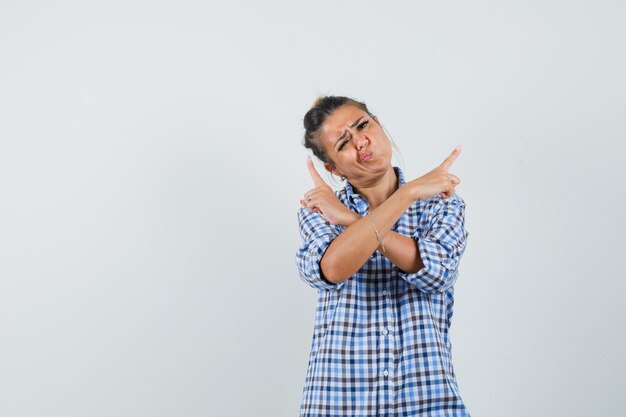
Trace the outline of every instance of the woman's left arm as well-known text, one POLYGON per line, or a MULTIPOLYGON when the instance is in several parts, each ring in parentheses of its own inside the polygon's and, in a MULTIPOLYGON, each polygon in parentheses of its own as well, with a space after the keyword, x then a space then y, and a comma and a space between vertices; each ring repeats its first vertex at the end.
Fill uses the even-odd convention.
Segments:
POLYGON ((448 198, 434 197, 425 208, 427 215, 423 224, 416 229, 413 237, 416 242, 420 257, 424 267, 413 273, 407 273, 400 271, 400 277, 409 283, 415 286, 421 291, 429 293, 438 293, 446 291, 454 285, 458 276, 458 269, 461 258, 466 248, 468 233, 465 228, 465 201, 459 196, 455 194, 448 198))

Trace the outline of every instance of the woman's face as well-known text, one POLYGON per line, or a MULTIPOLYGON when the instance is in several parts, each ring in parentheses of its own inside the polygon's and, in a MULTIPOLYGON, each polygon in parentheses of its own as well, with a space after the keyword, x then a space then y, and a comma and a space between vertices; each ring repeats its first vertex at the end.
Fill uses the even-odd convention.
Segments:
POLYGON ((391 145, 376 116, 372 118, 364 111, 353 105, 343 105, 335 110, 325 121, 318 134, 318 140, 329 158, 334 164, 334 168, 326 163, 325 168, 334 174, 345 177, 351 181, 366 181, 384 174, 391 166, 391 145))

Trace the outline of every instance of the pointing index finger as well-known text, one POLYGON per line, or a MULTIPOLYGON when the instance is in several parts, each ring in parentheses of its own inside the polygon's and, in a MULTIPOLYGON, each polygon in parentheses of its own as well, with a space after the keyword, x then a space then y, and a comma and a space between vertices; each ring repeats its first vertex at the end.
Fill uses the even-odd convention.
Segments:
POLYGON ((312 179, 315 186, 326 185, 325 181, 322 178, 317 171, 312 160, 310 156, 308 157, 307 158, 307 166, 312 179))
POLYGON ((459 155, 461 151, 462 147, 462 145, 457 145, 459 146, 455 147, 451 154, 444 160, 440 166, 446 170, 450 169, 453 163, 459 155))

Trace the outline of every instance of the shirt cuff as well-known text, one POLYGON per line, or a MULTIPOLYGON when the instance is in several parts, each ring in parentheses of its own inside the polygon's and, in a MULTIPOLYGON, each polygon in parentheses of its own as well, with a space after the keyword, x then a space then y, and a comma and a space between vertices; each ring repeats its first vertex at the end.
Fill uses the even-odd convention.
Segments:
POLYGON ((436 293, 443 292, 453 286, 457 279, 458 275, 458 269, 459 257, 453 257, 449 256, 446 250, 442 245, 424 238, 418 238, 417 241, 418 248, 424 267, 418 271, 413 273, 406 273, 399 270, 399 276, 422 291, 428 293, 436 293))
POLYGON ((310 286, 319 290, 338 290, 344 285, 345 281, 338 283, 333 283, 329 281, 324 277, 320 266, 320 262, 325 252, 335 236, 329 235, 324 235, 317 237, 304 247, 300 248, 296 257, 300 276, 310 286))

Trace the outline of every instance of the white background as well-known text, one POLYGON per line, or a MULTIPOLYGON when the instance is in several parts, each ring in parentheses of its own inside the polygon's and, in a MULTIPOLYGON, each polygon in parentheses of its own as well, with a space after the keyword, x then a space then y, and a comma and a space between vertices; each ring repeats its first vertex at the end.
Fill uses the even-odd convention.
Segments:
POLYGON ((366 101, 400 147, 408 180, 437 166, 458 143, 465 148, 451 170, 463 180, 457 191, 467 203, 468 247, 461 263, 452 328, 453 357, 461 393, 473 416, 625 416, 624 264, 626 151, 626 7, 622 1, 519 1, 266 2, 142 1, 1 1, 0 6, 0 416, 33 416, 297 416, 312 334, 316 293, 298 278, 294 257, 300 241, 296 215, 301 197, 312 185, 305 166, 301 119, 318 94, 348 95, 366 101))

